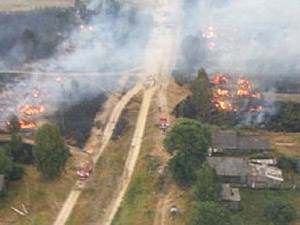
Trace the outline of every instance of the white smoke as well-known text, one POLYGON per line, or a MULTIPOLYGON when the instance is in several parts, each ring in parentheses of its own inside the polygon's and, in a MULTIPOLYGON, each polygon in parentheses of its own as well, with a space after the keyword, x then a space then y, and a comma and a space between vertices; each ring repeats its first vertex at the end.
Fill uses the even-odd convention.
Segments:
POLYGON ((218 0, 212 1, 200 0, 190 2, 186 8, 187 12, 185 34, 201 35, 209 26, 215 27, 217 37, 214 41, 216 45, 214 51, 209 51, 203 60, 202 64, 210 72, 217 72, 219 71, 236 74, 252 74, 275 75, 282 74, 286 75, 298 73, 300 69, 298 61, 300 60, 300 47, 299 43, 300 33, 300 16, 299 12, 300 8, 300 1, 296 0, 290 0, 286 1, 278 0, 218 0))

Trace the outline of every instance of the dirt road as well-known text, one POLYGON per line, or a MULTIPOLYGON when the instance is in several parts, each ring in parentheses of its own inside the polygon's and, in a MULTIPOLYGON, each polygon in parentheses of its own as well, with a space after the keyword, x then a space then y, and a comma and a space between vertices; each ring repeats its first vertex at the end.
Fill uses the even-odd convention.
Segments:
MULTIPOLYGON (((97 162, 107 145, 110 139, 113 132, 115 126, 121 114, 123 109, 133 96, 137 94, 142 88, 142 84, 138 84, 133 88, 127 92, 116 105, 111 113, 110 118, 102 135, 103 136, 100 143, 98 142, 91 141, 94 148, 89 147, 86 151, 91 154, 94 162, 97 162)), ((83 188, 85 187, 86 183, 85 181, 77 181, 74 186, 72 191, 70 192, 59 213, 53 225, 62 225, 66 223, 81 193, 83 188)), ((100 137, 99 137, 97 132, 93 132, 90 138, 95 139, 100 141, 100 137)))
POLYGON ((109 225, 113 222, 114 217, 118 210, 130 182, 139 154, 147 118, 148 111, 150 106, 151 99, 155 92, 157 92, 159 101, 158 102, 158 106, 168 114, 166 91, 170 74, 175 62, 177 50, 178 26, 178 10, 181 6, 179 1, 163 0, 158 0, 155 8, 152 9, 155 26, 152 32, 150 40, 147 45, 144 63, 144 76, 149 75, 153 77, 156 82, 155 86, 146 91, 145 91, 141 109, 132 142, 132 147, 129 152, 122 177, 122 181, 112 202, 108 209, 104 218, 97 224, 104 225, 109 225))
POLYGON ((112 201, 111 206, 107 209, 105 217, 99 221, 99 224, 106 225, 110 225, 121 203, 130 182, 139 154, 146 124, 147 117, 149 110, 151 101, 153 95, 156 90, 156 87, 151 87, 144 92, 143 99, 136 126, 133 138, 132 137, 131 147, 125 165, 122 177, 122 180, 116 194, 116 197, 112 201))
POLYGON ((40 8, 55 7, 61 7, 65 8, 70 7, 74 7, 75 5, 75 0, 1 0, 0 7, 0 11, 23 11, 32 10, 40 8))

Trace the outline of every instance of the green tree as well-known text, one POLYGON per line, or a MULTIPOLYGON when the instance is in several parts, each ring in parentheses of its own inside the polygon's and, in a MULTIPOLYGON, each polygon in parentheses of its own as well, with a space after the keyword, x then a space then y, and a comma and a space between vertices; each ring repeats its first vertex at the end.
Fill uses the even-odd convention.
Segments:
POLYGON ((197 78, 191 83, 192 101, 198 113, 198 116, 201 121, 206 121, 211 118, 210 117, 210 111, 212 107, 212 96, 210 84, 209 79, 205 70, 201 68, 198 72, 197 78))
POLYGON ((172 129, 168 132, 164 141, 165 146, 168 152, 172 154, 176 152, 183 152, 189 155, 193 155, 200 159, 204 159, 207 153, 208 147, 208 137, 209 135, 207 130, 202 124, 195 120, 183 118, 184 119, 179 119, 172 129))
POLYGON ((217 203, 213 202, 202 202, 200 203, 196 203, 192 211, 192 213, 190 217, 190 221, 187 225, 231 225, 232 223, 229 214, 222 206, 217 203))
POLYGON ((37 129, 35 136, 35 145, 33 150, 33 154, 35 159, 37 170, 41 172, 44 175, 49 178, 54 178, 60 175, 64 168, 69 152, 68 148, 66 147, 57 127, 50 124, 46 124, 37 129))
POLYGON ((0 150, 0 174, 5 174, 5 175, 10 171, 11 167, 11 162, 10 158, 6 155, 6 151, 5 149, 1 147, 0 150))
POLYGON ((193 195, 195 200, 200 202, 211 201, 218 201, 221 190, 221 184, 220 179, 215 170, 208 165, 207 164, 203 164, 197 173, 197 180, 193 188, 193 195))
POLYGON ((183 153, 184 152, 180 152, 171 158, 168 164, 168 167, 173 179, 174 179, 176 183, 180 185, 187 186, 192 185, 195 181, 197 177, 195 171, 193 163, 193 159, 194 161, 196 159, 192 157, 188 157, 187 154, 183 153))
POLYGON ((277 225, 284 224, 288 224, 296 219, 296 211, 294 207, 290 204, 286 202, 278 200, 276 200, 271 202, 265 207, 264 212, 264 216, 270 220, 275 224, 279 224, 277 225))
POLYGON ((13 115, 8 119, 7 128, 10 133, 15 133, 19 132, 20 128, 20 125, 18 119, 15 115, 13 115))

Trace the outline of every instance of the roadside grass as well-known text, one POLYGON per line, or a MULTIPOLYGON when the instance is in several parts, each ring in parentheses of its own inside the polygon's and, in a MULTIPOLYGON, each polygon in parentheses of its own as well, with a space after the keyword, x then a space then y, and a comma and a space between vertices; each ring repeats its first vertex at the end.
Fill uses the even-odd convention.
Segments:
POLYGON ((138 96, 133 98, 124 109, 125 111, 124 115, 129 122, 125 134, 120 135, 119 139, 110 142, 105 151, 96 165, 96 167, 90 177, 88 186, 84 189, 66 225, 78 225, 94 223, 100 221, 114 194, 117 189, 119 181, 120 181, 125 163, 130 147, 141 103, 142 96, 141 92, 138 96))
POLYGON ((56 215, 72 187, 75 182, 74 176, 70 173, 64 173, 58 178, 54 180, 47 180, 36 170, 34 165, 25 166, 26 174, 21 181, 8 182, 8 189, 7 196, 0 200, 0 225, 6 225, 11 223, 19 225, 47 225, 52 223, 52 220, 56 215), (10 207, 12 206, 18 209, 22 209, 22 205, 23 203, 30 214, 26 218, 13 211, 10 207))
MULTIPOLYGON (((273 225, 273 223, 265 219, 263 213, 264 207, 271 201, 277 199, 281 199, 289 202, 294 205, 294 206, 298 212, 300 209, 300 190, 272 190, 262 189, 264 190, 252 189, 242 188, 240 190, 243 209, 242 211, 231 213, 234 218, 240 218, 243 222, 240 224, 247 225, 273 225)), ((299 217, 292 225, 299 225, 300 223, 299 217)))
POLYGON ((132 178, 120 207, 111 225, 148 225, 153 224, 158 197, 158 193, 161 188, 159 184, 160 180, 158 172, 158 168, 159 162, 157 156, 151 154, 155 145, 155 141, 154 139, 158 132, 160 132, 155 124, 157 118, 156 108, 151 104, 146 124, 144 137, 139 156, 132 178))

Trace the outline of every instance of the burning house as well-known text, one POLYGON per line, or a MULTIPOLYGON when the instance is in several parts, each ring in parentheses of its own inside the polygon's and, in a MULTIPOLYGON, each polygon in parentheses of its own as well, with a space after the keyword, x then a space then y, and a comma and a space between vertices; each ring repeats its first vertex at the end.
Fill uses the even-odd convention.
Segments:
POLYGON ((253 88, 253 84, 249 79, 241 78, 233 79, 223 74, 219 73, 211 76, 210 81, 212 88, 213 104, 217 110, 233 112, 239 113, 246 112, 259 112, 264 110, 261 94, 253 88))
POLYGON ((219 130, 211 133, 211 146, 209 150, 210 155, 233 156, 240 156, 249 154, 253 153, 264 152, 270 151, 270 143, 268 139, 255 135, 238 135, 235 131, 227 130, 223 131, 219 130))

